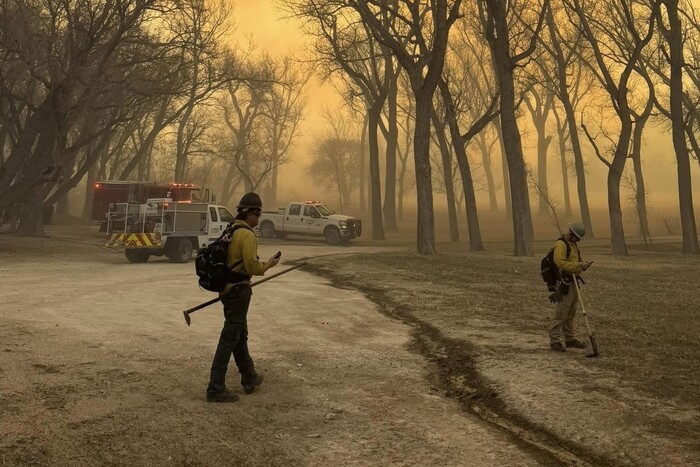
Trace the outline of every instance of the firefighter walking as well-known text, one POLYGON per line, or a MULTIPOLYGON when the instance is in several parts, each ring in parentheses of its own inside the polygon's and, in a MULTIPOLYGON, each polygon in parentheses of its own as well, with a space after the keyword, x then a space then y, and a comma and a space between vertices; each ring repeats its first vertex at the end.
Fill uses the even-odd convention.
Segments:
POLYGON ((254 275, 262 276, 269 269, 277 265, 279 260, 273 256, 266 262, 260 262, 257 251, 257 238, 252 229, 257 226, 262 208, 262 202, 259 195, 251 192, 244 195, 239 202, 234 226, 240 226, 233 233, 228 250, 227 264, 231 271, 233 279, 221 293, 221 300, 223 304, 225 319, 211 368, 210 380, 207 389, 207 402, 236 402, 240 397, 226 388, 225 379, 230 359, 232 354, 241 376, 241 384, 246 394, 251 394, 263 381, 263 376, 255 370, 254 364, 248 350, 247 342, 248 338, 247 315, 252 293, 249 279, 254 275))

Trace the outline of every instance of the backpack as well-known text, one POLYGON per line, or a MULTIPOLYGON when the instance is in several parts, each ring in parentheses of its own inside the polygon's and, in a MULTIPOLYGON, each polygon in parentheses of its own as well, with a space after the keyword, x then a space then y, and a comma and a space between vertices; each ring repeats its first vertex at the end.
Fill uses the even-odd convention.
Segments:
MULTIPOLYGON (((556 283, 562 278, 559 270, 554 261, 553 255, 554 251, 554 247, 553 246, 541 260, 541 275, 543 280, 547 285, 549 291, 552 292, 556 290, 556 283)), ((563 241, 566 245, 566 256, 568 257, 571 251, 571 247, 562 236, 557 239, 557 241, 563 241)))
POLYGON ((251 229, 241 225, 235 225, 229 224, 219 238, 209 245, 199 250, 195 262, 195 267, 196 273, 199 278, 199 286, 206 290, 214 292, 222 292, 228 283, 235 283, 249 280, 251 276, 241 272, 235 272, 231 270, 241 264, 243 260, 237 262, 229 268, 227 265, 228 257, 228 249, 234 232, 241 228, 251 229))

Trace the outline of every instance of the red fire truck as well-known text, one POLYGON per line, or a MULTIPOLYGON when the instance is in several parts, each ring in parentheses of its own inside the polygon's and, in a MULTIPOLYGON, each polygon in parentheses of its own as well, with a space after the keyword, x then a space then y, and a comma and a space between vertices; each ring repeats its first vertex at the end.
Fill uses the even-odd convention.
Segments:
POLYGON ((100 231, 105 231, 110 204, 118 203, 143 204, 149 199, 162 198, 168 198, 175 202, 188 201, 209 201, 209 193, 207 189, 203 196, 200 189, 193 184, 185 183, 172 183, 166 184, 149 181, 120 181, 111 180, 107 181, 96 181, 93 185, 93 202, 91 216, 91 220, 99 221, 101 226, 100 231))

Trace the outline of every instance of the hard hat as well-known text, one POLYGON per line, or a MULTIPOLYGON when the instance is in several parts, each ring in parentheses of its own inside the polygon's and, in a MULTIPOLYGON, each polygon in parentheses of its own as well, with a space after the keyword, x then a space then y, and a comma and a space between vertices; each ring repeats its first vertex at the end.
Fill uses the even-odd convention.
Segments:
POLYGON ((258 209, 262 209, 262 202, 260 196, 254 192, 250 192, 243 195, 238 204, 236 209, 243 210, 258 209))
POLYGON ((582 239, 585 235, 586 231, 585 227, 582 223, 576 222, 574 223, 569 224, 569 231, 579 239, 582 239))

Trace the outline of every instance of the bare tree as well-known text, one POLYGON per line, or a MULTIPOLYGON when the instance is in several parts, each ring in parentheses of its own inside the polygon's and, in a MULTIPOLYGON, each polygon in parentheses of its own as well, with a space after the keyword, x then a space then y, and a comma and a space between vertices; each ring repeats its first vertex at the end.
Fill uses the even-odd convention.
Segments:
MULTIPOLYGON (((600 150, 596 147, 596 152, 608 168, 607 188, 613 255, 628 255, 623 226, 620 193, 620 183, 629 150, 633 128, 630 101, 630 80, 642 53, 653 37, 659 2, 654 0, 650 8, 645 11, 636 4, 612 2, 598 3, 586 6, 579 0, 563 0, 571 13, 571 22, 578 27, 590 48, 594 57, 592 62, 585 61, 608 95, 620 123, 619 135, 614 142, 614 150, 610 162, 600 156, 600 150), (640 35, 639 27, 647 28, 640 35), (621 34, 627 37, 626 41, 620 39, 621 34), (633 45, 631 50, 627 47, 628 43, 633 45), (641 17, 644 26, 639 25, 641 17)), ((582 125, 592 145, 596 144, 586 126, 582 125)))
POLYGON ((188 90, 184 99, 183 110, 178 119, 175 150, 176 159, 174 175, 176 182, 184 182, 188 156, 188 146, 187 139, 191 140, 192 125, 190 125, 190 119, 197 105, 226 84, 226 80, 221 74, 222 68, 216 63, 221 60, 220 41, 228 32, 227 24, 230 13, 229 4, 223 1, 199 0, 182 0, 175 16, 166 23, 172 25, 172 34, 178 38, 178 45, 183 61, 180 71, 187 77, 188 90))
POLYGON ((278 169, 287 162, 294 148, 295 141, 299 134, 299 125, 302 119, 304 106, 303 95, 304 88, 311 75, 306 75, 292 60, 290 56, 278 60, 268 59, 272 64, 274 81, 263 112, 266 117, 266 123, 263 128, 264 137, 269 143, 272 160, 272 166, 266 198, 270 204, 277 205, 278 169))
POLYGON ((448 210, 448 218, 451 242, 459 242, 459 233, 456 209, 456 204, 453 171, 453 158, 447 140, 445 133, 446 123, 440 116, 446 112, 433 109, 432 117, 434 132, 434 136, 437 141, 438 149, 441 156, 440 163, 443 169, 442 176, 442 184, 446 198, 448 210))
POLYGON ((349 206, 352 194, 359 186, 360 155, 359 141, 355 138, 356 132, 353 125, 342 112, 326 110, 323 115, 328 128, 323 136, 316 139, 312 149, 313 158, 309 171, 316 182, 336 191, 341 212, 349 206))
POLYGON ((571 201, 571 197, 569 185, 569 167, 567 155, 568 155, 568 147, 567 143, 570 139, 570 131, 566 122, 559 116, 559 112, 555 104, 553 112, 555 118, 558 140, 560 163, 561 170, 565 210, 565 215, 570 218, 572 214, 571 201))
MULTIPOLYGON (((541 41, 544 48, 552 58, 555 64, 556 77, 552 89, 556 94, 563 108, 573 155, 579 205, 582 221, 590 238, 595 237, 589 207, 583 154, 578 129, 576 112, 582 96, 589 91, 592 82, 584 77, 584 65, 578 56, 585 53, 582 47, 582 33, 575 28, 571 29, 566 29, 565 12, 551 10, 547 14, 548 41, 541 41), (573 76, 573 80, 568 77, 573 76)), ((565 186, 565 200, 567 214, 571 213, 570 202, 566 201, 568 197, 568 182, 566 174, 562 134, 559 130, 560 140, 560 153, 562 164, 562 175, 565 186)), ((555 115, 558 127, 562 128, 561 122, 555 108, 555 115)))
POLYGON ((548 134, 548 124, 549 116, 553 108, 554 100, 554 94, 543 87, 532 86, 529 91, 525 96, 525 102, 528 109, 537 134, 537 173, 538 183, 542 191, 538 197, 539 203, 539 214, 544 214, 548 212, 549 208, 547 201, 548 192, 547 179, 548 151, 554 136, 548 134))
POLYGON ((409 77, 416 107, 415 116, 414 157, 415 161, 418 215, 417 224, 417 250, 419 254, 435 254, 434 222, 431 169, 430 162, 430 119, 433 96, 442 72, 450 29, 458 17, 462 0, 437 0, 427 3, 398 0, 391 1, 379 0, 351 0, 347 2, 354 7, 377 41, 390 49, 409 77), (408 37, 409 41, 401 40, 408 37))
POLYGON ((533 229, 526 172, 521 139, 516 116, 516 96, 514 80, 514 70, 518 64, 532 55, 536 48, 538 36, 542 29, 550 0, 545 0, 542 5, 530 11, 524 8, 524 4, 509 5, 502 0, 479 0, 478 5, 486 39, 491 47, 495 72, 499 86, 500 96, 500 123, 503 141, 507 157, 513 215, 514 247, 516 256, 529 256, 533 255, 532 244, 532 233, 533 229), (527 23, 533 19, 525 16, 535 16, 536 28, 527 38, 524 31, 516 33, 513 29, 513 18, 509 18, 509 13, 517 15, 521 22, 527 23), (521 52, 513 53, 516 44, 525 46, 521 52))
MULTIPOLYGON (((382 213, 378 134, 383 109, 396 75, 393 60, 386 47, 379 44, 367 25, 354 9, 354 1, 341 1, 321 2, 314 0, 288 0, 284 2, 293 15, 312 20, 307 25, 307 32, 316 38, 313 48, 313 52, 326 77, 341 72, 341 79, 348 80, 347 87, 351 90, 358 90, 364 102, 368 121, 369 167, 371 196, 370 200, 372 224, 372 239, 377 240, 384 240, 384 221, 382 213)), ((391 206, 392 202, 387 202, 387 209, 391 206)))
POLYGON ((41 209, 46 197, 54 193, 54 185, 73 175, 77 157, 85 147, 112 130, 116 124, 107 117, 104 126, 83 124, 86 113, 116 106, 132 107, 139 95, 144 95, 168 79, 172 72, 158 67, 167 54, 167 47, 155 40, 146 23, 161 20, 165 11, 158 0, 123 1, 117 4, 110 2, 98 4, 51 0, 41 3, 13 0, 4 3, 0 13, 4 27, 0 47, 4 109, 9 111, 10 120, 3 120, 3 162, 0 171, 0 213, 20 213, 21 233, 26 235, 43 234, 41 223, 41 209), (21 89, 12 87, 20 82, 4 79, 9 73, 26 80, 21 89))
POLYGON ((697 229, 694 214, 689 154, 686 143, 686 130, 683 103, 683 70, 686 63, 684 58, 683 47, 683 32, 679 12, 679 0, 663 0, 668 19, 668 28, 659 20, 660 28, 669 46, 668 60, 670 67, 670 109, 672 125, 672 134, 677 164, 681 225, 683 240, 682 252, 686 254, 700 254, 700 246, 698 242, 697 229))

